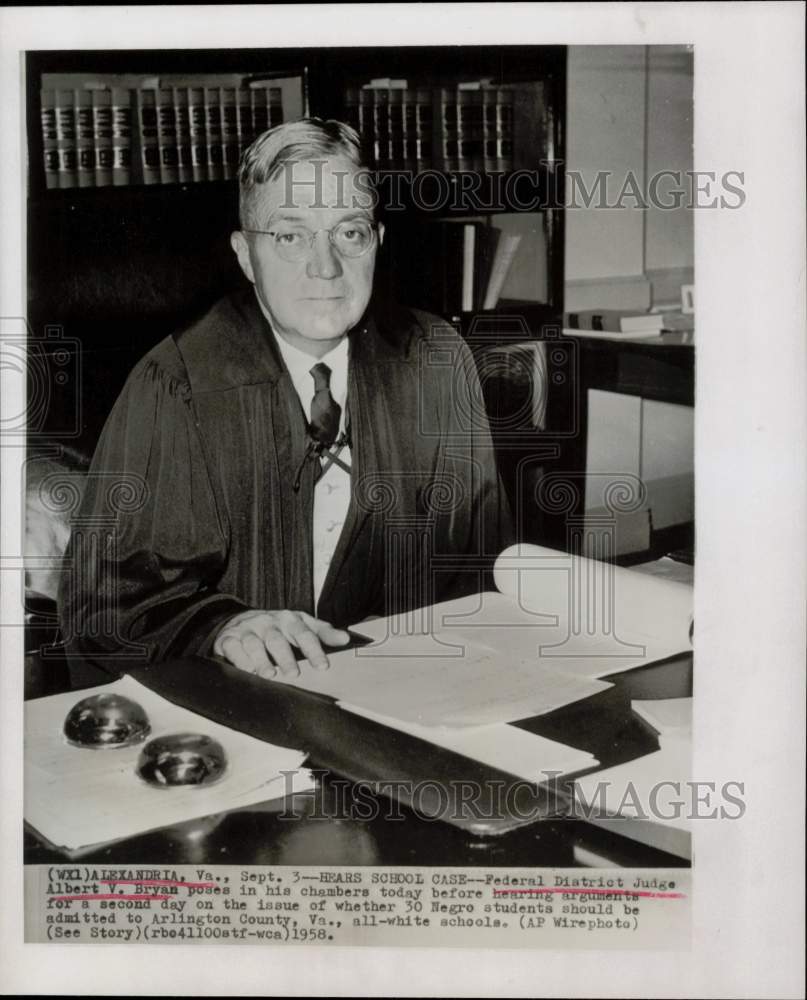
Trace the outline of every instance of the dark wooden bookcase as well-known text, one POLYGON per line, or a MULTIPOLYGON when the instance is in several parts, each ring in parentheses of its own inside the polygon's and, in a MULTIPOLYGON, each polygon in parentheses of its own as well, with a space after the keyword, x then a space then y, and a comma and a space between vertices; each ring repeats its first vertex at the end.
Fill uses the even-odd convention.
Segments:
MULTIPOLYGON (((564 277, 564 134, 566 90, 566 49, 561 46, 406 46, 386 48, 63 51, 26 53, 26 110, 28 149, 28 318, 32 336, 41 350, 74 350, 80 374, 78 420, 72 420, 76 400, 57 394, 33 437, 65 439, 64 428, 76 424, 72 442, 89 452, 133 362, 169 332, 181 326, 242 280, 229 245, 229 234, 237 225, 237 192, 234 180, 92 188, 45 189, 40 99, 43 74, 164 74, 231 73, 301 77, 306 112, 325 118, 346 119, 346 92, 375 78, 404 78, 420 86, 447 87, 484 77, 506 86, 540 81, 544 97, 544 141, 542 147, 521 147, 515 165, 524 173, 515 188, 524 202, 537 200, 545 242, 545 285, 544 301, 504 300, 493 310, 463 313, 448 317, 461 328, 479 358, 492 346, 527 339, 552 339, 561 325, 564 277)), ((452 197, 430 210, 404 193, 404 211, 390 211, 382 200, 380 211, 389 233, 379 260, 377 281, 384 291, 408 304, 418 305, 418 289, 408 282, 407 255, 416 252, 423 224, 432 217, 452 215, 485 219, 495 212, 522 210, 494 196, 508 178, 482 175, 473 198, 467 198, 468 178, 456 171, 446 177, 452 197)), ((521 511, 521 537, 540 537, 541 529, 517 494, 527 488, 520 479, 525 455, 533 464, 543 456, 549 464, 560 453, 552 430, 535 431, 514 427, 504 388, 485 385, 504 477, 512 498, 521 511)), ((564 419, 573 393, 567 355, 548 346, 548 427, 558 418, 561 435, 569 432, 564 419)))

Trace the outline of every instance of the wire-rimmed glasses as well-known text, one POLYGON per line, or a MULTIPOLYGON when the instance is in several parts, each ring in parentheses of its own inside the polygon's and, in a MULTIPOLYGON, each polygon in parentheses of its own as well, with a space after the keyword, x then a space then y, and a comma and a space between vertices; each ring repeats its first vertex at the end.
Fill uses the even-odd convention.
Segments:
POLYGON ((377 224, 365 219, 344 220, 330 229, 320 229, 313 231, 303 226, 286 223, 278 223, 268 230, 252 229, 243 229, 243 233, 271 236, 273 249, 284 261, 295 262, 305 259, 313 248, 315 239, 319 232, 327 232, 331 246, 344 258, 357 258, 363 256, 374 246, 376 240, 377 224))

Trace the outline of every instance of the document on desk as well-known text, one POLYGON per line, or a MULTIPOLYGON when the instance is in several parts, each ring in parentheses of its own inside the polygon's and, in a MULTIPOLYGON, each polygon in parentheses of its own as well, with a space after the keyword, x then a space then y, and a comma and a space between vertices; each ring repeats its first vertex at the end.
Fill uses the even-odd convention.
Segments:
POLYGON ((691 856, 691 823, 682 804, 682 797, 691 778, 691 740, 687 738, 659 738, 659 750, 620 765, 591 773, 575 780, 575 807, 578 815, 595 825, 689 860, 691 856))
POLYGON ((272 745, 213 722, 174 705, 127 676, 119 681, 92 689, 33 700, 25 703, 25 820, 56 846, 72 849, 103 843, 169 825, 265 801, 313 786, 310 773, 301 766, 305 755, 299 751, 272 745), (148 739, 165 735, 190 732, 208 735, 223 745, 228 765, 223 777, 208 787, 180 786, 156 789, 138 778, 134 768, 146 741, 131 747, 96 750, 69 745, 62 732, 66 715, 79 700, 97 693, 119 694, 134 700, 144 709, 152 727, 148 739))
POLYGON ((458 727, 508 722, 546 713, 607 689, 606 676, 659 660, 688 649, 692 594, 689 586, 562 552, 525 545, 506 550, 497 561, 494 575, 499 592, 485 592, 396 616, 360 624, 356 628, 374 640, 373 644, 330 655, 330 670, 319 672, 308 669, 286 683, 328 695, 352 706, 419 725, 458 727))
POLYGON ((692 714, 693 698, 675 698, 673 699, 645 700, 632 700, 631 705, 632 710, 655 729, 663 738, 672 739, 691 739, 692 731, 692 714))
POLYGON ((426 726, 406 722, 387 716, 383 716, 358 707, 340 703, 343 709, 507 773, 537 784, 548 781, 550 776, 570 775, 594 767, 599 763, 591 753, 506 724, 457 728, 426 726))

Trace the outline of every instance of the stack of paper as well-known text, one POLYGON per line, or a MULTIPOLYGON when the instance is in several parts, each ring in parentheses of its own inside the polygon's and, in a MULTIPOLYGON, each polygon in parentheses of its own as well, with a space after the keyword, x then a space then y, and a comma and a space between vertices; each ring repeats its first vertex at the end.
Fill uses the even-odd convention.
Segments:
MULTIPOLYGON (((543 714, 606 689, 611 685, 592 678, 579 677, 546 667, 536 656, 537 637, 530 638, 525 631, 513 633, 495 628, 480 636, 453 629, 440 629, 428 634, 383 638, 373 645, 330 654, 328 671, 303 670, 298 678, 283 679, 287 683, 326 695, 375 714, 422 726, 475 727, 514 721, 543 714)), ((362 625, 359 630, 369 634, 373 631, 362 625)))
POLYGON ((370 645, 331 654, 329 671, 302 670, 297 678, 284 678, 284 682, 331 697, 348 705, 408 724, 447 728, 476 727, 510 722, 547 713, 606 690, 610 685, 602 678, 688 650, 692 602, 692 587, 567 553, 526 545, 512 547, 499 555, 494 572, 498 592, 486 592, 358 625, 357 629, 375 641, 370 645))
POLYGON ((310 788, 313 784, 310 773, 301 766, 305 754, 252 738, 177 707, 127 676, 120 681, 82 692, 59 695, 25 703, 25 820, 55 845, 73 849, 131 836, 164 826, 249 805, 310 788), (95 693, 114 693, 126 696, 143 706, 152 726, 150 738, 186 732, 205 734, 218 741, 224 749, 228 764, 224 777, 211 786, 155 788, 141 780, 134 770, 144 743, 132 747, 96 750, 68 745, 62 731, 65 717, 76 702, 95 693))

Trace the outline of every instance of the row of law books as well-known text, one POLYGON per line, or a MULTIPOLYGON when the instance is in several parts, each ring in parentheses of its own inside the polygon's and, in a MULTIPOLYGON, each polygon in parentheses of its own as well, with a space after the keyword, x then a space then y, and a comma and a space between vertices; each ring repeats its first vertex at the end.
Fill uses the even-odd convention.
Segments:
POLYGON ((362 136, 369 165, 380 170, 409 170, 416 172, 432 169, 444 172, 474 171, 481 172, 504 172, 513 170, 517 106, 528 101, 528 112, 536 122, 542 120, 544 112, 543 91, 541 84, 498 86, 487 80, 460 83, 454 86, 410 86, 407 80, 378 78, 361 87, 347 87, 344 97, 346 119, 362 136))
POLYGON ((236 175, 241 155, 257 136, 283 121, 282 90, 263 81, 244 86, 208 86, 201 79, 198 86, 159 86, 159 80, 148 86, 120 87, 87 84, 71 88, 43 88, 40 94, 44 176, 47 188, 103 187, 136 184, 170 184, 233 179, 236 175))

